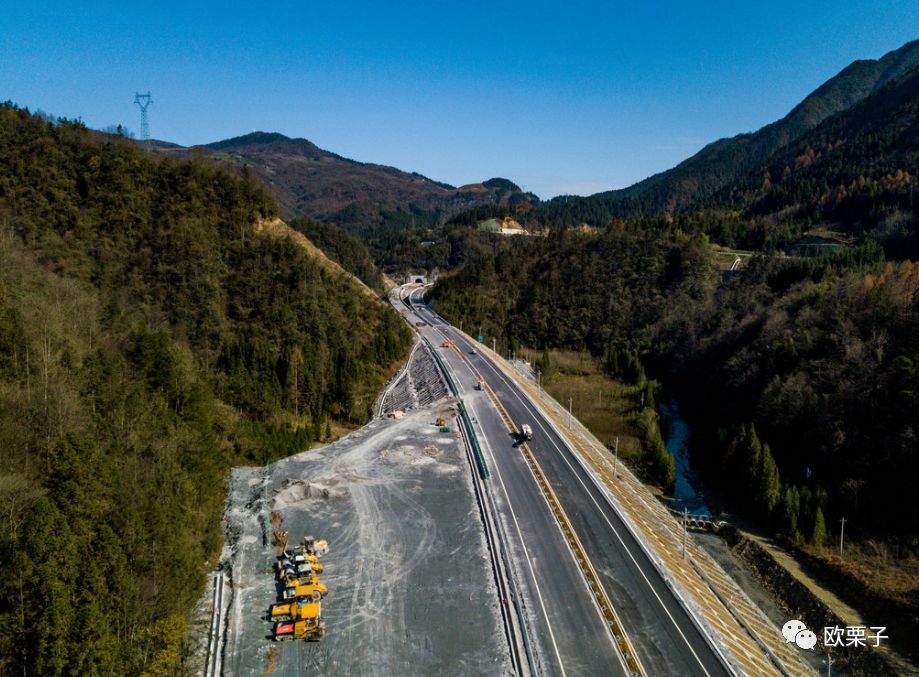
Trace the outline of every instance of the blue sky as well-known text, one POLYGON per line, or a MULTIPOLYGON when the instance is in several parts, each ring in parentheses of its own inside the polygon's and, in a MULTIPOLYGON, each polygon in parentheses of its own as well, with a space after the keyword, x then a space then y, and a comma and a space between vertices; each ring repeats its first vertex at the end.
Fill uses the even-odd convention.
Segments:
POLYGON ((310 2, 272 3, 268 10, 253 2, 154 3, 9 2, 0 15, 0 98, 100 127, 121 123, 139 132, 139 113, 132 103, 135 91, 152 91, 151 135, 191 146, 258 130, 308 138, 322 147, 354 159, 389 164, 458 185, 504 175, 545 198, 564 193, 587 194, 629 184, 678 163, 714 139, 756 129, 785 114, 808 93, 856 58, 875 58, 919 36, 919 2, 902 0, 826 2, 567 2, 310 2))

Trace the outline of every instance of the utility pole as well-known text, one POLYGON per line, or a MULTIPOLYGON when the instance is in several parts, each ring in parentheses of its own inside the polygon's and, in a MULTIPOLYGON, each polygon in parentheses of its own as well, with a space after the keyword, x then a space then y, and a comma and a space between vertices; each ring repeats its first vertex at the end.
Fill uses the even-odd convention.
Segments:
POLYGON ((684 505, 683 514, 683 524, 682 547, 682 557, 685 561, 686 543, 687 528, 688 514, 688 510, 684 505))
POLYGON ((151 95, 149 91, 145 94, 136 93, 134 103, 140 108, 141 116, 141 139, 144 143, 150 139, 147 111, 152 102, 151 95))
POLYGON ((829 653, 827 653, 827 658, 825 662, 826 662, 827 666, 827 677, 831 677, 831 667, 834 661, 829 653))
POLYGON ((569 430, 571 428, 572 418, 572 399, 573 398, 569 397, 569 403, 568 414, 569 412, 568 421, 568 426, 569 430))
POLYGON ((840 546, 839 544, 840 551, 840 555, 844 554, 843 553, 844 526, 846 521, 847 521, 845 517, 840 519, 841 526, 840 535, 840 546))
POLYGON ((615 451, 616 471, 617 473, 619 469, 618 452, 619 440, 619 436, 616 436, 615 441, 615 451))
POLYGON ((496 340, 493 336, 493 352, 496 352, 496 340))

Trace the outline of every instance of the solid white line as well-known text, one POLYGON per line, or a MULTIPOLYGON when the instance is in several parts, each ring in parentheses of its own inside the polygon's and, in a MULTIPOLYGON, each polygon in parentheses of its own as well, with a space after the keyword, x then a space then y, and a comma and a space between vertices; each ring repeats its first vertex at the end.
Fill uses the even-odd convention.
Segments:
MULTIPOLYGON (((546 625, 562 676, 566 674, 559 648, 549 619, 544 601, 540 591, 532 561, 525 543, 522 532, 501 474, 498 464, 493 462, 496 474, 501 485, 517 533, 526 558, 533 584, 546 625)), ((492 449, 485 434, 481 438, 488 450, 489 456, 495 457, 492 449)))
MULTIPOLYGON (((546 607, 535 575, 535 571, 514 510, 500 471, 498 464, 493 462, 498 479, 504 493, 506 501, 525 555, 533 583, 550 638, 562 675, 566 675, 566 673, 557 642, 548 617, 546 607)), ((490 456, 494 459, 494 454, 484 434, 482 438, 490 456)))
MULTIPOLYGON (((612 524, 595 498, 563 452, 547 434, 549 441, 572 472, 600 513, 602 517, 616 537, 655 597, 704 673, 710 675, 701 660, 654 588, 645 573, 624 541, 618 531, 612 524)), ((500 380, 508 386, 513 394, 530 414, 534 416, 537 424, 545 434, 549 433, 541 421, 541 415, 532 408, 518 393, 516 384, 511 384, 506 376, 493 364, 492 360, 483 354, 484 361, 500 380)), ((465 336, 444 320, 444 324, 456 331, 462 343, 469 344, 465 336)))
MULTIPOLYGON (((493 463, 500 483, 505 494, 506 500, 516 527, 524 551, 540 604, 560 666, 564 675, 564 669, 551 625, 548 618, 543 600, 537 583, 533 566, 508 493, 499 469, 497 463, 493 463)), ((616 656, 626 673, 628 673, 629 669, 611 634, 608 631, 604 633, 608 638, 612 645, 616 656)), ((477 379, 481 377, 472 367, 465 356, 460 356, 460 363, 477 379)), ((495 456, 486 436, 483 433, 482 438, 488 448, 489 454, 493 459, 495 456)), ((552 508, 547 499, 540 490, 540 495, 548 508, 551 515, 552 508)), ((605 620, 600 610, 595 601, 593 605, 605 626, 605 620)), ((589 585, 582 574, 582 580, 589 595, 593 600, 589 585)), ((577 561, 570 547, 565 548, 577 566, 577 561)), ((450 338, 440 329, 436 327, 435 331, 441 334, 446 339, 450 338)), ((552 520, 561 531, 561 526, 553 515, 552 520)), ((453 327, 434 314, 437 319, 441 319, 444 325, 452 329, 453 327)), ((438 326, 428 320, 432 328, 438 326)), ((434 313, 425 307, 426 312, 434 313)), ((417 315, 421 316, 421 314, 415 311, 417 315)))
POLYGON ((710 674, 660 597, 617 530, 612 524, 595 498, 560 448, 555 444, 541 420, 541 415, 533 410, 529 404, 517 392, 516 385, 512 386, 507 379, 489 359, 484 360, 494 372, 510 389, 520 402, 534 417, 536 424, 547 434, 547 438, 582 486, 590 499, 597 508, 602 517, 616 537, 668 617, 705 674, 710 674))

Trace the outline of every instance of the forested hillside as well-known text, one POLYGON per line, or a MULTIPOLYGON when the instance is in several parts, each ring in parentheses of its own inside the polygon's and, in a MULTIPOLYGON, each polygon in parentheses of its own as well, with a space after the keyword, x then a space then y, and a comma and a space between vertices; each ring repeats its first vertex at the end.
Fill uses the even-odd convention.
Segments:
POLYGON ((764 162, 772 155, 818 125, 828 117, 848 109, 861 100, 919 65, 919 41, 913 41, 877 60, 860 60, 852 63, 809 95, 785 117, 754 132, 715 141, 676 167, 641 181, 628 188, 601 193, 585 198, 558 198, 544 208, 548 219, 557 224, 567 223, 573 225, 583 221, 596 225, 604 225, 610 218, 643 215, 654 216, 664 212, 671 214, 696 204, 736 181, 764 162))
POLYGON ((92 133, 76 122, 49 123, 9 104, 0 108, 0 490, 5 515, 0 532, 0 674, 170 674, 180 662, 189 610, 203 588, 204 574, 219 548, 224 475, 230 464, 266 462, 328 436, 330 425, 361 422, 386 370, 408 348, 408 329, 388 307, 361 292, 351 278, 317 264, 293 242, 257 236, 252 225, 277 211, 261 187, 203 162, 152 158, 125 139, 92 133))
POLYGON ((825 226, 857 241, 869 240, 881 243, 891 258, 919 258, 917 179, 919 175, 919 67, 852 107, 834 116, 781 151, 736 184, 728 187, 709 201, 710 206, 740 211, 737 231, 720 233, 727 244, 737 243, 758 247, 787 245, 813 226, 825 226))
MULTIPOLYGON (((657 378, 678 400, 692 428, 692 457, 709 489, 736 516, 782 538, 829 577, 843 597, 912 628, 919 599, 914 573, 919 554, 919 517, 912 503, 912 485, 919 471, 919 263, 919 203, 916 196, 919 171, 919 44, 912 43, 879 62, 859 62, 816 93, 833 104, 816 108, 813 96, 795 111, 821 112, 770 155, 740 151, 757 136, 716 143, 658 185, 685 208, 664 214, 653 190, 630 197, 600 196, 539 206, 518 216, 526 225, 549 227, 550 237, 492 241, 492 252, 471 249, 459 271, 438 281, 431 294, 434 307, 453 323, 482 329, 509 349, 567 348, 591 351, 613 376, 642 386, 646 377, 657 378), (844 517, 847 538, 862 555, 836 559, 824 547, 844 517), (712 243, 755 250, 739 271, 727 272, 712 243), (691 191, 684 170, 702 157, 712 161, 691 191), (848 100, 832 94, 858 92, 856 104, 829 115, 848 100), (600 228, 571 228, 584 222, 600 228), (872 578, 871 567, 885 571, 872 578)), ((468 229, 493 206, 455 217, 468 229)))
MULTIPOLYGON (((794 487, 822 496, 821 510, 827 519, 848 515, 854 534, 870 533, 910 542, 919 534, 908 487, 919 468, 914 426, 919 417, 916 385, 919 381, 919 268, 912 264, 886 264, 881 249, 869 246, 814 259, 757 258, 744 273, 722 280, 704 236, 676 233, 663 222, 644 222, 611 228, 597 236, 565 231, 545 240, 517 239, 505 243, 496 256, 479 258, 437 284, 432 291, 433 306, 451 321, 499 335, 507 347, 590 349, 613 373, 632 379, 637 358, 674 391, 682 394, 697 432, 696 459, 709 481, 738 498, 738 506, 761 524, 811 538, 815 505, 794 508, 795 518, 783 517, 784 490, 794 487), (766 443, 779 473, 765 486, 755 484, 763 478, 722 472, 744 428, 752 425, 766 443), (759 491, 765 503, 744 504, 759 491)), ((748 458, 737 463, 750 468, 760 461, 748 458)))

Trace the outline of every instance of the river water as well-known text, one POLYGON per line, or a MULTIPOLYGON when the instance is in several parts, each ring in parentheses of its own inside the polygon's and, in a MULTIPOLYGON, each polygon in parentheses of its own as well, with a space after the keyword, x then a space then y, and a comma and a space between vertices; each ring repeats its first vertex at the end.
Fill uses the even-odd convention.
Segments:
POLYGON ((661 401, 659 407, 660 414, 664 424, 662 428, 666 431, 665 446, 675 459, 676 477, 671 505, 676 510, 681 511, 685 508, 690 514, 711 516, 711 512, 705 501, 703 492, 696 487, 700 486, 698 477, 691 467, 688 448, 689 428, 682 416, 676 401, 670 399, 661 401))

